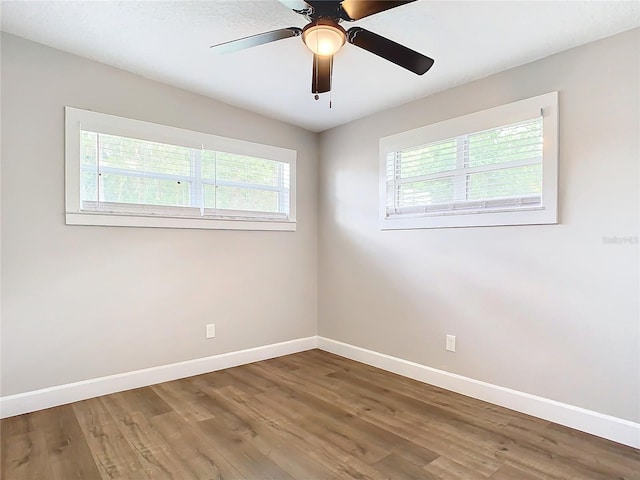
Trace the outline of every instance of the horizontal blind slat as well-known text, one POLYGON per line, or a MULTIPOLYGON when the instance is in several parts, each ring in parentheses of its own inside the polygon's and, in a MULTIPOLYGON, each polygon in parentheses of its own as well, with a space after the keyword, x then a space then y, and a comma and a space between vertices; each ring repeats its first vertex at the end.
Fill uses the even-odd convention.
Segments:
POLYGON ((530 208, 539 205, 542 186, 542 118, 536 118, 496 128, 400 150, 387 156, 386 173, 386 198, 387 212, 421 211, 426 214, 431 211, 484 210, 489 207, 530 208))
POLYGON ((211 209, 215 210, 215 216, 226 216, 243 217, 238 212, 247 212, 247 218, 261 217, 288 218, 290 209, 289 201, 291 177, 289 163, 226 152, 199 149, 81 130, 81 205, 84 210, 110 212, 127 210, 134 213, 151 214, 156 211, 163 215, 183 215, 182 208, 188 208, 190 217, 195 210, 202 216, 211 209))

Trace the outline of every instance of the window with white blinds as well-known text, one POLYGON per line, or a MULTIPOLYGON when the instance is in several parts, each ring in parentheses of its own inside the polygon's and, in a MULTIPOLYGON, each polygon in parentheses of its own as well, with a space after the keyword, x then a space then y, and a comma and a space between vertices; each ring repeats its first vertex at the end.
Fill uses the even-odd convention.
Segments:
POLYGON ((173 227, 184 228, 218 228, 295 230, 294 194, 295 151, 215 136, 75 109, 67 108, 67 223, 173 227))
POLYGON ((553 93, 462 117, 381 139, 381 228, 386 229, 528 224, 535 223, 557 223, 557 95, 553 93))

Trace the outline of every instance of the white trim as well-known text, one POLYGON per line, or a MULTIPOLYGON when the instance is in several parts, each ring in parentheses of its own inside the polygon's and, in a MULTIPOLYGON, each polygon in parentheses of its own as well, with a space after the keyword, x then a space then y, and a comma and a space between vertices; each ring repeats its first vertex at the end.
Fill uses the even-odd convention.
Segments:
POLYGON ((437 369, 320 336, 304 338, 166 365, 76 382, 8 396, 0 397, 0 419, 104 395, 215 371, 317 348, 394 373, 445 389, 553 422, 636 448, 640 448, 640 424, 542 397, 518 391, 437 369))
MULTIPOLYGON (((122 117, 74 108, 67 106, 65 110, 65 203, 66 223, 70 225, 86 225, 181 228, 296 231, 296 166, 297 152, 291 149, 230 138, 122 117), (204 149, 256 157, 289 165, 288 205, 289 209, 286 221, 266 217, 261 221, 254 221, 251 217, 252 211, 234 220, 218 219, 205 216, 201 218, 177 218, 171 214, 171 209, 160 207, 153 209, 156 213, 155 218, 137 214, 137 210, 132 210, 125 213, 102 211, 83 210, 81 205, 80 178, 82 167, 80 161, 80 137, 82 129, 199 149, 204 149)), ((190 177, 182 177, 175 175, 152 174, 145 172, 138 175, 189 181, 190 177)), ((228 182, 237 186, 242 186, 240 182, 228 182)), ((220 210, 222 216, 231 211, 220 210)), ((128 172, 128 175, 137 176, 136 172, 128 172)), ((251 188, 266 189, 259 185, 251 188)), ((146 205, 147 210, 153 207, 146 205)))
POLYGON ((356 346, 322 337, 318 337, 318 348, 332 353, 407 377, 442 388, 556 423, 636 448, 640 448, 640 424, 634 422, 534 395, 514 390, 430 367, 356 346))
POLYGON ((296 231, 296 223, 283 221, 257 221, 235 220, 224 220, 205 218, 184 218, 155 216, 115 215, 95 212, 85 213, 66 213, 65 220, 67 225, 121 226, 136 227, 149 227, 195 229, 238 230, 269 231, 296 231))
POLYGON ((268 359, 317 348, 317 336, 312 336, 248 349, 165 365, 76 382, 8 396, 0 397, 0 418, 5 418, 99 396, 183 378, 268 359))
MULTIPOLYGON (((379 217, 378 222, 380 230, 463 227, 548 224, 558 223, 558 121, 558 91, 545 94, 439 122, 403 132, 380 138, 379 143, 379 217), (481 209, 473 211, 440 212, 433 215, 427 211, 416 215, 387 215, 387 169, 388 155, 403 149, 436 142, 535 118, 541 116, 543 120, 543 156, 542 207, 535 210, 519 210, 481 209)), ((445 174, 454 177, 466 170, 453 170, 445 174)), ((414 177, 406 181, 415 181, 414 177)))

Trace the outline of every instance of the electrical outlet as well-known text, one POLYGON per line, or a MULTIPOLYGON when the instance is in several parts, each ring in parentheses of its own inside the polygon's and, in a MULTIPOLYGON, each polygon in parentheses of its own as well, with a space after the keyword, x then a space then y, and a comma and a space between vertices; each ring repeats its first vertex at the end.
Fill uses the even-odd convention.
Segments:
POLYGON ((447 351, 455 352, 456 350, 456 336, 452 335, 446 335, 446 347, 445 347, 447 351))
POLYGON ((215 324, 207 324, 206 327, 206 337, 207 339, 214 338, 215 336, 215 324))

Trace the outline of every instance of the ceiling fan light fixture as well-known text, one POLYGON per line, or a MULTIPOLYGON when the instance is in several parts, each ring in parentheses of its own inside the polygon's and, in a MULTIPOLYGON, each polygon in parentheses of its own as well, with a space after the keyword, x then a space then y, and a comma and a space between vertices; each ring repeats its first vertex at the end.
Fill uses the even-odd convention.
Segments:
POLYGON ((346 31, 336 23, 329 20, 321 19, 311 23, 304 28, 302 33, 302 37, 305 44, 313 53, 322 56, 329 56, 335 54, 346 42, 346 31))

